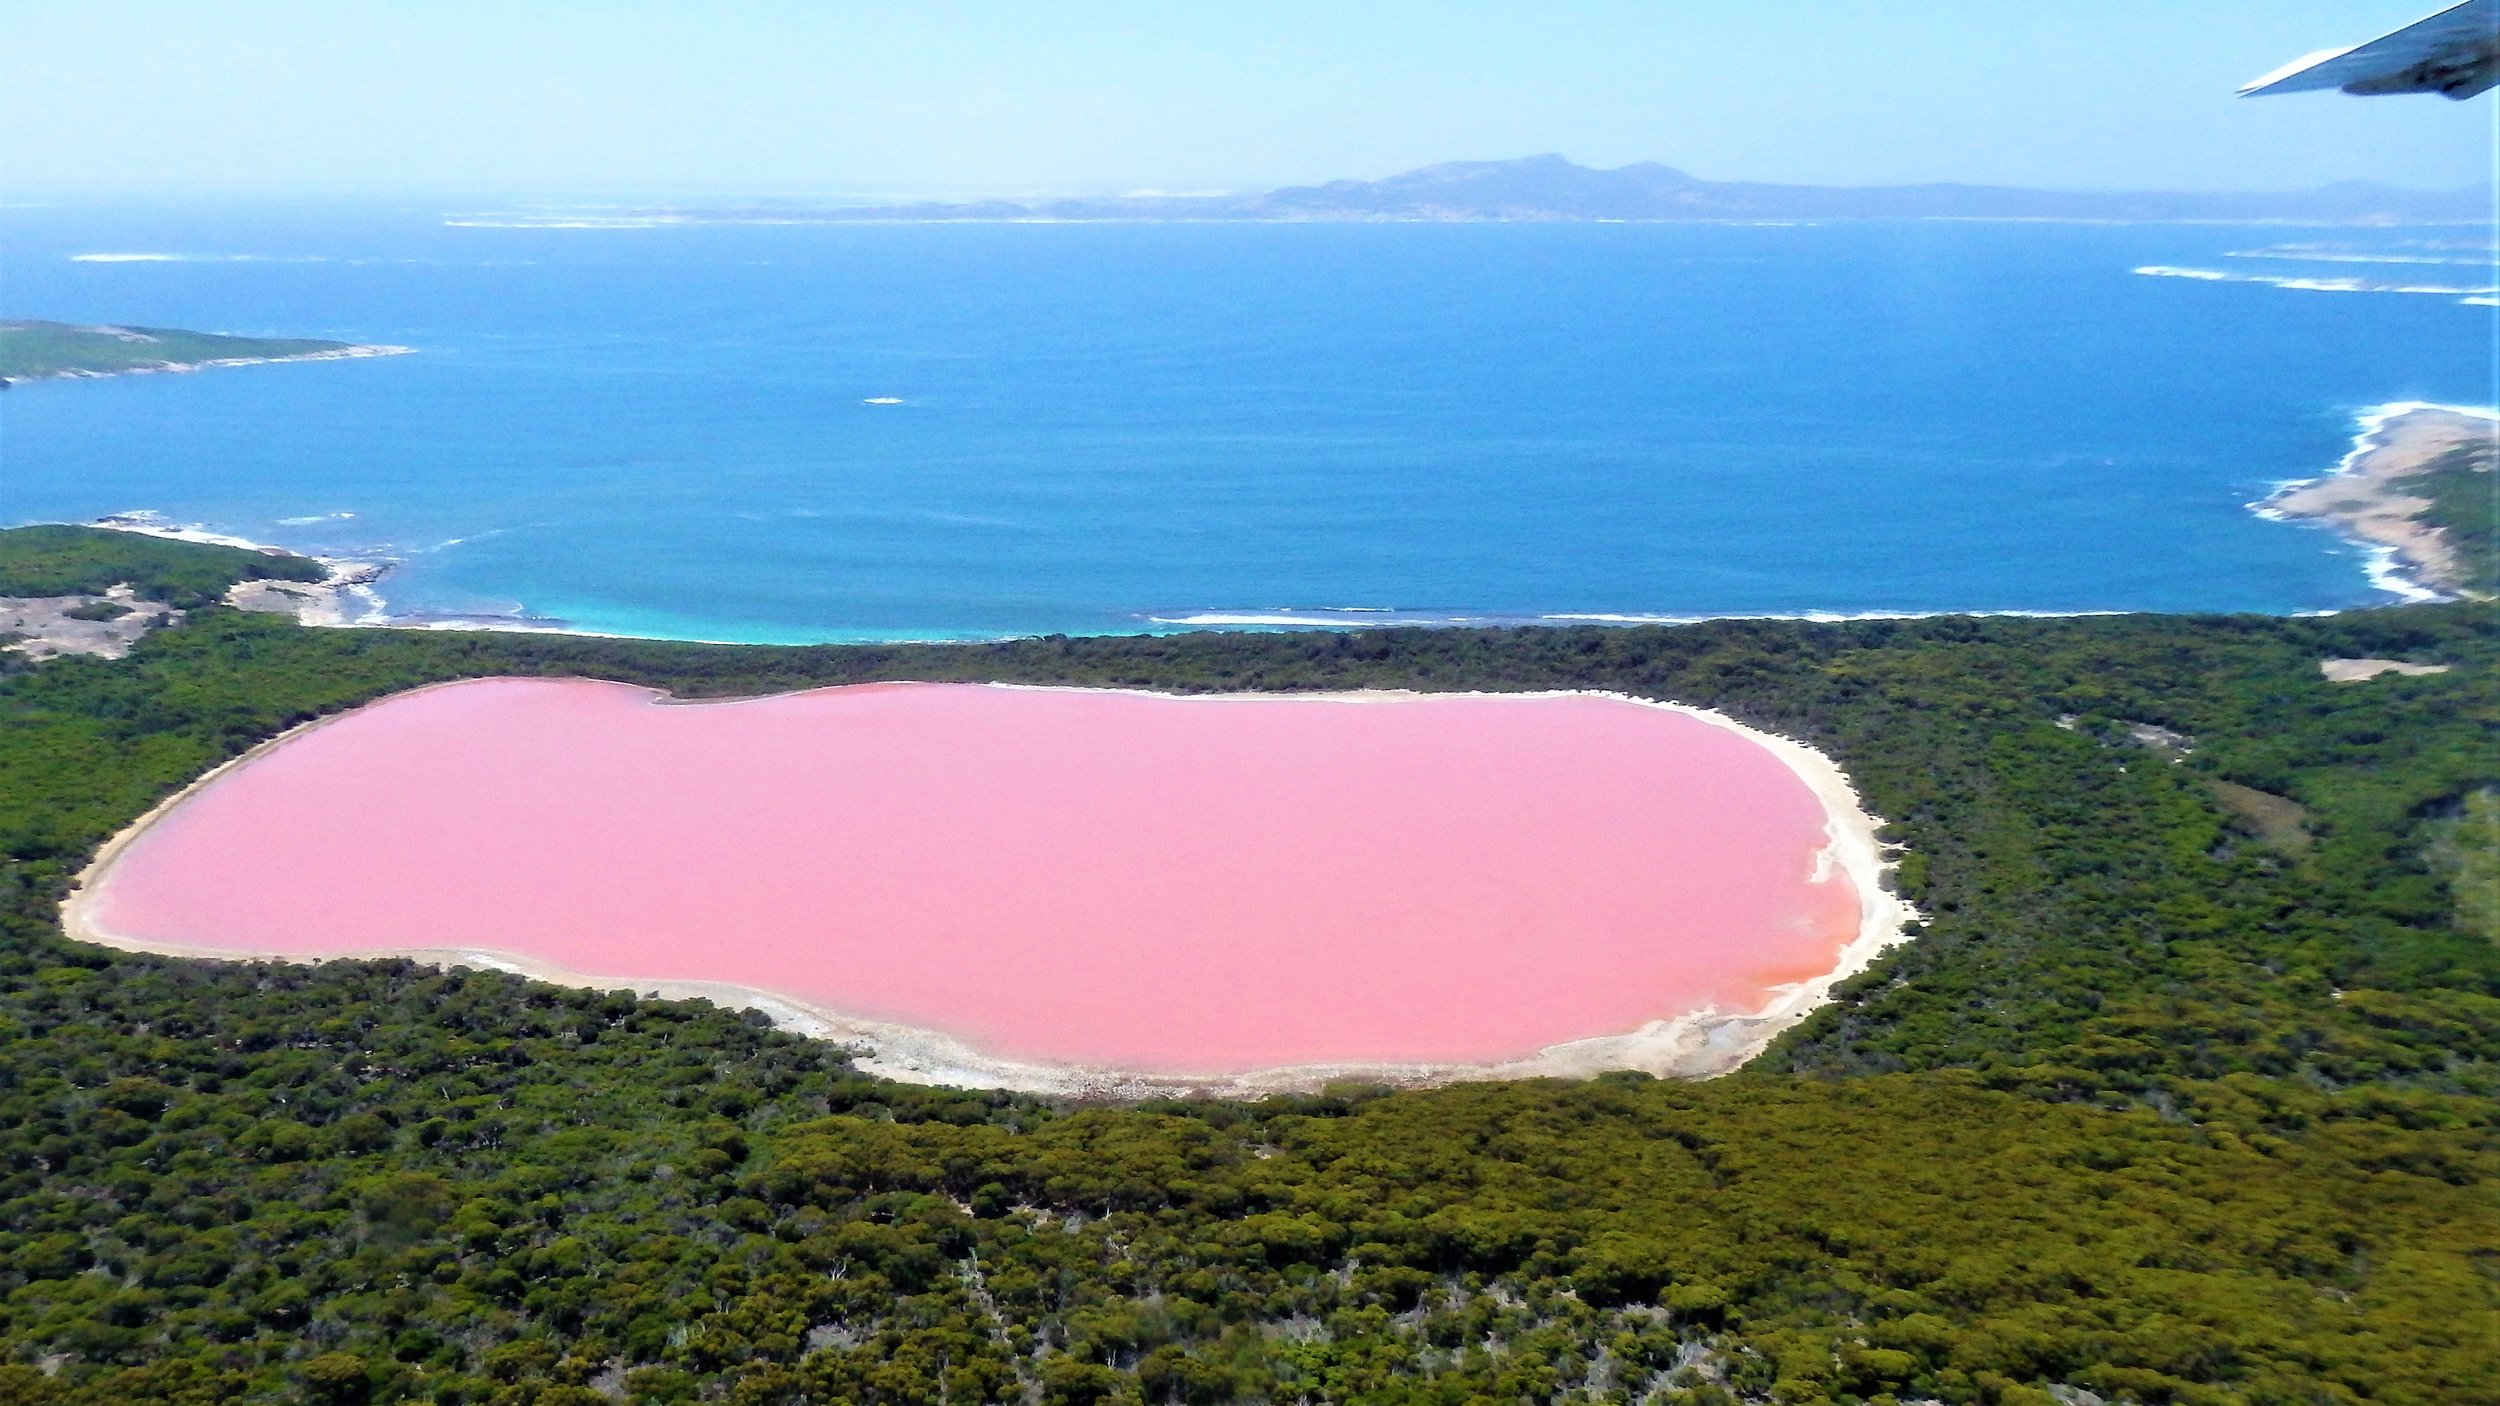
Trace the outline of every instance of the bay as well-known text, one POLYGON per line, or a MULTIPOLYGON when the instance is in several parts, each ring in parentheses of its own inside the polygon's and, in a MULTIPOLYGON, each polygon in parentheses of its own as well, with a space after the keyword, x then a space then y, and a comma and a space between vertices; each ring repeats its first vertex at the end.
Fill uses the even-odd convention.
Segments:
POLYGON ((0 210, 0 314, 410 345, 411 356, 16 386, 0 396, 0 521, 81 520, 134 509, 304 551, 399 558, 381 590, 399 615, 523 617, 587 631, 763 642, 969 638, 1279 624, 1951 611, 2328 610, 2383 602, 2359 551, 2318 529, 2260 520, 2245 506, 2277 483, 2329 470, 2368 407, 2392 401, 2488 403, 2493 309, 2454 292, 2356 291, 2353 285, 2469 289, 2490 282, 2481 231, 1963 222, 1844 222, 1806 225, 1386 224, 658 225, 511 229, 410 206, 53 207, 0 210))

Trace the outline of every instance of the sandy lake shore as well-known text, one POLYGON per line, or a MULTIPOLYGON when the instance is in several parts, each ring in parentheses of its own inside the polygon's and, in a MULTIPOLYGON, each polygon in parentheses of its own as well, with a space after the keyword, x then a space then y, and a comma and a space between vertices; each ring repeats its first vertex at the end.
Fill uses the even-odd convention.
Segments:
MULTIPOLYGON (((1826 841, 1817 865, 1845 876, 1858 902, 1858 929, 1819 976, 1772 989, 1759 1010, 1700 1010, 1628 1031, 1554 1044, 1523 1058, 1480 1063, 1306 1065, 1190 1075, 1020 1061, 992 1055, 944 1032, 871 1020, 783 992, 725 982, 638 979, 629 973, 584 973, 492 947, 455 945, 339 951, 312 960, 401 957, 436 965, 499 969, 575 987, 632 990, 759 1011, 788 1031, 854 1047, 867 1072, 908 1082, 1008 1089, 1070 1097, 1124 1099, 1179 1094, 1252 1097, 1354 1081, 1409 1085, 1542 1076, 1581 1077, 1628 1068, 1663 1077, 1706 1077, 1733 1070, 1828 999, 1832 985, 1865 969, 1883 950, 1901 940, 1914 911, 1884 886, 1889 862, 1878 829, 1840 768, 1821 752, 1706 710, 1633 698, 1737 733, 1763 747, 1810 789, 1824 812, 1826 841)), ((131 939, 107 930, 95 919, 96 895, 115 862, 141 833, 218 778, 309 732, 354 715, 349 712, 307 723, 228 761, 154 808, 103 846, 62 908, 62 922, 72 938, 130 951, 235 961, 306 961, 301 954, 206 949, 131 939)), ((1384 702, 1402 695, 1370 694, 1323 695, 1345 701, 1384 702)))

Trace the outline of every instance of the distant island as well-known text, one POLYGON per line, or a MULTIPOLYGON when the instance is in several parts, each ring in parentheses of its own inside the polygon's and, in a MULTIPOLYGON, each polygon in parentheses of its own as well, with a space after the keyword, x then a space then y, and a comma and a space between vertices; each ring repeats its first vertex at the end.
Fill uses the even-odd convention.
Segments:
POLYGON ((2436 405, 2399 403, 2366 417, 2354 450, 2331 475, 2286 485, 2255 507, 2266 517, 2329 523, 2374 551, 2373 580, 2411 599, 2490 598, 2500 593, 2500 522, 2495 522, 2495 461, 2500 461, 2500 427, 2487 414, 2436 405))
POLYGON ((179 371, 285 361, 344 359, 396 354, 410 350, 404 347, 354 344, 319 339, 251 338, 164 328, 109 325, 84 326, 37 320, 0 320, 0 386, 21 380, 88 377, 179 371))
POLYGON ((1787 221, 1865 218, 2387 224, 2482 222, 2489 216, 2486 192, 2420 192, 2354 180, 2306 191, 2265 193, 2071 192, 1952 183, 1843 187, 1707 180, 1652 161, 1599 171, 1547 153, 1513 160, 1441 163, 1375 181, 1341 180, 1251 194, 1099 197, 814 207, 652 208, 587 219, 576 213, 454 217, 454 224, 545 226, 666 223, 1201 221, 1260 222, 1584 222, 1787 221))

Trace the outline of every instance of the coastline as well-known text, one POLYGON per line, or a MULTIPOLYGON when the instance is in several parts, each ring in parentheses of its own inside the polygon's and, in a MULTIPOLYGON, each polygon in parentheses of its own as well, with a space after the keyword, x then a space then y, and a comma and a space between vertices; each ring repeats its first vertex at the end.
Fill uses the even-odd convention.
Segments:
POLYGON ((31 375, 0 378, 0 387, 25 381, 99 379, 150 374, 179 374, 219 368, 299 362, 358 359, 414 354, 414 347, 383 344, 351 344, 322 350, 267 357, 232 357, 180 362, 169 361, 140 364, 108 370, 74 368, 31 375))
MULTIPOLYGON (((303 609, 281 600, 228 601, 241 608, 296 615, 301 623, 326 627, 513 633, 759 648, 910 645, 982 645, 1045 637, 1045 631, 955 636, 843 636, 797 639, 763 639, 591 629, 523 610, 507 615, 392 613, 373 585, 401 562, 393 556, 318 556, 192 524, 177 524, 151 509, 112 514, 77 525, 276 554, 305 556, 333 569, 334 577, 319 588, 341 588, 362 603, 354 612, 303 609)), ((1471 629, 1673 626, 1729 621, 1797 621, 1819 624, 1936 619, 2079 619, 2139 613, 2116 609, 1971 608, 1967 609, 1747 612, 1564 611, 1532 614, 1494 612, 1412 611, 1367 607, 1276 608, 1132 612, 1137 629, 1066 632, 1089 637, 1168 634, 1245 629, 1346 631, 1364 629, 1438 628, 1471 629)))
MULTIPOLYGON (((947 634, 774 632, 765 636, 697 633, 682 629, 592 628, 518 607, 509 613, 392 612, 375 584, 401 562, 383 556, 314 556, 333 574, 311 590, 246 583, 228 597, 239 608, 292 615, 303 624, 332 627, 499 632, 754 647, 869 645, 992 644, 1058 633, 1078 635, 1161 635, 1203 630, 1495 629, 1587 626, 1676 626, 1731 620, 1792 620, 1819 624, 1936 619, 2064 619, 2132 614, 2126 609, 1969 608, 1754 611, 1565 610, 1539 613, 1339 606, 1190 607, 1131 610, 1092 625, 1017 632, 947 634)), ((2404 603, 2433 603, 2477 595, 2436 530, 2412 520, 2428 503, 2389 487, 2457 445, 2479 437, 2500 446, 2500 409, 2405 400, 2363 409, 2348 452, 2325 474, 2279 481, 2245 508, 2269 522, 2324 522, 2364 552, 2362 568, 2370 586, 2404 603)), ((193 524, 177 525, 152 510, 109 515, 86 525, 266 552, 303 553, 193 524)), ((395 354, 408 348, 375 347, 306 354, 310 357, 395 354)), ((2331 607, 2289 612, 2306 616, 2338 613, 2331 607)))
MULTIPOLYGON (((1170 1074, 1023 1061, 986 1053, 943 1031, 860 1018, 786 993, 736 984, 581 973, 519 954, 478 947, 370 949, 307 958, 296 954, 205 949, 126 938, 103 927, 89 910, 112 865, 148 828, 226 773, 318 728, 355 715, 355 708, 307 722, 264 741, 196 778, 110 838, 80 872, 59 913, 69 938, 119 950, 193 959, 311 964, 332 960, 407 959, 438 966, 488 967, 568 986, 602 990, 629 988, 673 999, 697 998, 761 1012, 786 1031, 855 1047, 861 1070, 903 1082, 1003 1089, 1075 1098, 1132 1099, 1184 1095, 1250 1098, 1303 1091, 1346 1080, 1415 1086, 1474 1080, 1589 1076, 1613 1070, 1639 1070, 1659 1077, 1708 1078, 1734 1070, 1827 1000, 1832 986, 1864 970, 1885 950, 1903 940, 1916 910, 1884 886, 1888 861, 1878 828, 1839 765, 1814 748, 1706 709, 1601 690, 1428 694, 1404 690, 1294 694, 1188 694, 991 683, 992 688, 1131 693, 1213 702, 1293 697, 1307 700, 1376 703, 1423 697, 1603 697, 1675 712, 1742 735, 1771 753, 1814 794, 1824 811, 1826 844, 1817 856, 1817 878, 1838 870, 1858 896, 1859 926, 1826 973, 1772 989, 1760 1010, 1724 1012, 1711 1008, 1650 1022, 1636 1030, 1563 1042, 1521 1058, 1471 1063, 1356 1063, 1295 1065, 1228 1073, 1170 1074)), ((675 706, 719 706, 757 699, 684 699, 647 687, 655 702, 675 706)))
POLYGON ((2068 619, 2124 615, 2138 612, 2110 609, 2036 609, 1984 608, 1968 609, 1682 613, 1625 611, 1615 612, 1587 611, 1528 614, 1410 611, 1375 608, 1317 607, 1200 611, 1177 615, 1149 614, 1138 617, 1150 624, 1198 629, 1264 628, 1287 629, 1476 628, 1685 625, 1725 621, 1795 621, 1820 624, 1860 621, 1965 618, 2068 619))
POLYGON ((193 525, 176 524, 151 511, 135 511, 108 515, 80 525, 169 540, 224 547, 275 555, 303 556, 323 566, 328 574, 322 582, 244 581, 228 589, 226 603, 253 612, 291 614, 302 624, 329 627, 361 627, 387 623, 386 603, 373 586, 399 562, 389 557, 356 558, 310 555, 193 525))
POLYGON ((2372 585, 2409 604, 2481 597, 2441 530, 2417 520, 2430 502, 2405 491, 2404 484, 2450 451, 2464 445, 2500 443, 2500 409, 2422 402, 2395 402, 2369 408, 2359 415, 2352 447, 2327 474, 2285 482, 2247 507, 2266 521, 2323 523, 2367 552, 2364 568, 2372 585))

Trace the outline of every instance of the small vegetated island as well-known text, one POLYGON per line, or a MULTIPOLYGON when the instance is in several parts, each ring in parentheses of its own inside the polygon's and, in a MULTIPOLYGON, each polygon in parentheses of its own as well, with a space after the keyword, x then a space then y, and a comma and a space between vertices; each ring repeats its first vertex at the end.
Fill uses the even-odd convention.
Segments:
POLYGON ((183 371, 274 362, 360 358, 404 353, 408 348, 313 339, 245 337, 161 328, 126 326, 78 326, 45 320, 0 320, 0 385, 21 381, 183 371))
MULTIPOLYGON (((2490 1189, 2500 1143, 2499 638, 2487 602, 2429 603, 2316 618, 2149 616, 1046 639, 977 646, 744 647, 448 631, 315 629, 223 601, 319 565, 82 528, 0 532, 0 584, 179 609, 113 657, 0 655, 0 1398, 38 1401, 857 1402, 1493 1401, 2106 1403, 2467 1402, 2492 1380, 2490 1189), (716 866, 805 876, 826 910, 896 885, 878 921, 944 919, 962 891, 1065 904, 1038 840, 1017 889, 991 888, 989 839, 881 876, 892 835, 825 830, 810 805, 911 815, 907 771, 940 789, 1049 765, 1066 795, 1220 750, 1199 727, 1227 712, 1308 733, 1310 767, 1236 768, 1215 794, 1306 815, 1315 845, 1340 847, 1384 814, 1302 785, 1385 753, 1339 727, 1450 707, 1546 722, 1545 702, 1620 711, 1624 737, 1700 720, 1627 699, 1705 710, 1843 767, 1893 864, 1872 890, 1916 908, 1903 936, 1732 1075, 1703 1083, 1618 1075, 1115 1100, 894 1082, 758 1013, 641 982, 563 986, 455 956, 511 881, 559 885, 651 943, 700 942, 767 920, 716 866), (77 880, 151 809, 123 860, 222 792, 349 757, 359 729, 406 726, 401 780, 371 788, 278 786, 184 865, 190 897, 261 923, 272 891, 320 900, 370 875, 437 874, 444 893, 382 888, 416 925, 381 944, 438 957, 211 962, 79 942, 60 926, 114 889, 77 880), (802 724, 810 708, 890 728, 891 745, 796 767, 743 746, 667 759, 672 785, 621 789, 593 755, 675 728, 722 738, 802 724), (531 837, 526 761, 567 809, 662 841, 731 820, 744 855, 645 844, 628 868, 585 871, 531 837), (1152 715, 1135 757, 1027 723, 1036 699, 1152 715), (994 740, 953 757, 912 730, 953 709, 994 740)), ((1276 894, 1185 829, 1094 875, 1114 918, 1223 931, 1276 894)), ((1000 1048, 1091 998, 1077 1042, 1122 1038, 1101 951, 1019 953, 1005 980, 931 930, 956 977, 923 994, 989 1002, 1000 1048)), ((1367 968, 1344 949, 1368 924, 1361 889, 1320 903, 1268 1009, 1316 1008, 1412 976, 1417 1028, 1435 1028, 1433 951, 1367 968)), ((1579 882, 1573 901, 1621 902, 1558 856, 1490 868, 1377 876, 1382 903, 1441 902, 1451 923, 1483 921, 1522 883, 1579 882)), ((1538 803, 1526 730, 1465 735, 1484 812, 1538 803)), ((1799 799, 1775 846, 1801 893, 1831 816, 1799 799)), ((1563 749, 1625 798, 1666 770, 1563 749)), ((1038 803, 981 823, 1050 838, 1038 803)), ((1251 992, 1239 967, 1181 1025, 1251 992)), ((1729 784, 1778 794, 1798 773, 1774 764, 1729 784)), ((1827 964, 1835 933, 1810 917, 1797 939, 1827 964)), ((1063 861, 1101 837, 1062 818, 1063 861)), ((1432 825, 1483 822, 1437 794, 1432 825)), ((299 959, 349 945, 314 930, 299 959)), ((1782 972, 1735 973, 1748 997, 1782 972)), ((1504 974, 1530 1004, 1534 965, 1504 974)))

